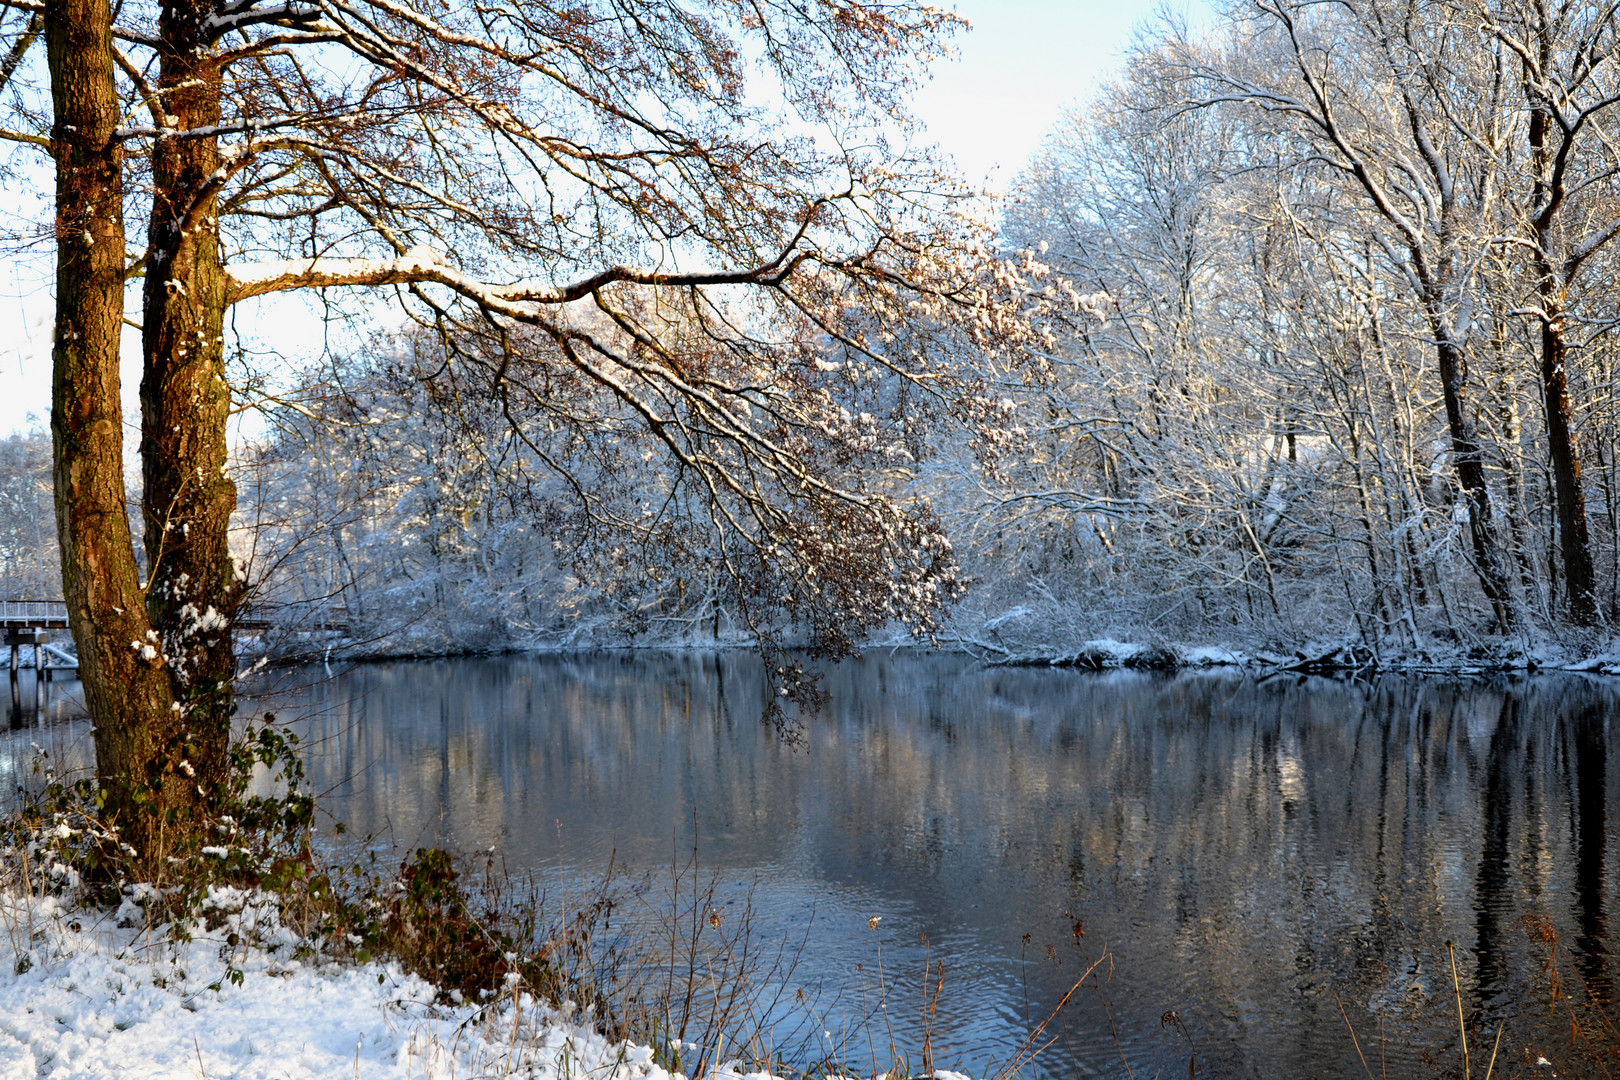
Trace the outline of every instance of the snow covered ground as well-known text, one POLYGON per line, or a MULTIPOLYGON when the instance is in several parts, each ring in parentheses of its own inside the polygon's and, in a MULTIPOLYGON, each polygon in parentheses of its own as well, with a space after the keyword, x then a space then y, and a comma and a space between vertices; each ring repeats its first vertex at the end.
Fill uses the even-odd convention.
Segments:
POLYGON ((1471 655, 1455 646, 1421 655, 1395 654, 1379 658, 1357 644, 1306 642, 1292 653, 1263 650, 1245 651, 1234 646, 1187 646, 1171 644, 1147 644, 1103 638, 1085 641, 1076 648, 1015 652, 978 642, 960 642, 969 651, 994 663, 1028 666, 1076 667, 1097 670, 1136 668, 1163 670, 1241 668, 1264 674, 1282 670, 1327 674, 1360 670, 1393 673, 1469 675, 1495 671, 1564 671, 1620 677, 1620 638, 1610 642, 1599 651, 1576 651, 1552 644, 1496 655, 1471 655))
MULTIPOLYGON (((129 902, 120 913, 78 911, 54 899, 0 894, 0 1080, 99 1078, 224 1080, 320 1078, 324 1080, 447 1080, 518 1075, 539 1078, 668 1078, 648 1046, 609 1042, 568 1010, 539 1004, 514 985, 486 1007, 435 1005, 433 987, 391 964, 303 963, 276 955, 294 939, 269 920, 257 927, 266 949, 227 944, 233 931, 246 938, 255 921, 269 918, 238 893, 216 896, 224 924, 179 946, 139 927, 139 910, 129 902)), ((739 1068, 721 1067, 716 1080, 749 1076, 739 1068)))

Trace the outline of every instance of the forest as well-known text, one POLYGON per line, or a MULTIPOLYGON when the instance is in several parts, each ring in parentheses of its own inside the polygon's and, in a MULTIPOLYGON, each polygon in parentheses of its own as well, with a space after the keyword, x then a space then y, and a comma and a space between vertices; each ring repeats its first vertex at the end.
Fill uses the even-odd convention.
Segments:
MULTIPOLYGON (((318 626, 340 622, 355 654, 766 642, 833 651, 918 640, 1006 657, 1073 656, 1097 641, 1130 642, 1156 655, 1188 656, 1201 647, 1285 653, 1346 647, 1375 663, 1514 663, 1603 652, 1620 613, 1615 271, 1620 252, 1620 34, 1609 6, 1487 0, 1451 5, 1376 0, 1352 7, 1260 0, 1194 28, 1169 15, 1145 26, 1107 87, 1071 109, 999 199, 951 188, 952 211, 983 225, 985 250, 1014 271, 1000 280, 1025 323, 1014 350, 942 329, 945 316, 885 319, 889 295, 785 361, 749 333, 716 331, 746 305, 706 303, 678 285, 640 284, 580 319, 628 339, 647 326, 683 348, 677 371, 707 364, 737 395, 716 404, 667 373, 630 363, 605 378, 562 337, 382 298, 316 356, 266 359, 242 344, 224 358, 240 420, 228 465, 240 493, 229 548, 248 567, 247 605, 275 614, 291 650, 318 626), (824 516, 809 524, 769 488, 803 466, 828 487, 879 495, 895 510, 876 531, 824 516), (912 360, 859 362, 870 339, 912 360)), ((0 594, 58 595, 47 432, 0 441, 0 594)))

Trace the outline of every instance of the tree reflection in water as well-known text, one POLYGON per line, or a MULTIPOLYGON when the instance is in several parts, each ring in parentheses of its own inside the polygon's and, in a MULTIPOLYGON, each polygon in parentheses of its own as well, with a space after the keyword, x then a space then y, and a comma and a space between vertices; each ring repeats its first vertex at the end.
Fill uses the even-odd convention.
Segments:
POLYGON ((441 841, 468 850, 500 845, 510 866, 558 876, 599 873, 609 861, 652 870, 692 851, 740 895, 751 881, 761 935, 811 934, 797 979, 809 984, 870 980, 878 936, 908 1004, 891 1012, 901 1036, 923 965, 922 933, 947 963, 934 1059, 978 1072, 989 1057, 1006 1057, 1068 987, 1086 956, 1113 951, 1113 980, 1066 1011, 1043 1065, 1053 1075, 1122 1075, 1121 1050, 1138 1075, 1186 1073, 1189 1042, 1158 1021, 1174 1009, 1205 1066, 1229 1076, 1363 1076, 1337 1001, 1392 1074, 1428 1073, 1425 1051, 1451 1065, 1457 1036, 1445 942, 1456 942, 1471 1022, 1488 1039, 1506 1022, 1502 1053, 1557 1052, 1570 1037, 1535 985, 1542 957, 1520 926, 1525 915, 1551 918, 1583 979, 1613 1000, 1607 901, 1616 885, 1606 846, 1612 805, 1606 741, 1620 695, 1609 682, 1573 676, 1349 682, 1195 674, 1176 677, 980 667, 958 656, 872 657, 829 672, 827 710, 806 719, 800 748, 758 723, 765 680, 747 655, 525 657, 368 665, 330 679, 319 671, 285 674, 275 707, 308 718, 315 781, 355 833, 381 833, 403 847, 441 841), (1116 1049, 1101 999, 1111 1001, 1121 1040, 1116 1049))

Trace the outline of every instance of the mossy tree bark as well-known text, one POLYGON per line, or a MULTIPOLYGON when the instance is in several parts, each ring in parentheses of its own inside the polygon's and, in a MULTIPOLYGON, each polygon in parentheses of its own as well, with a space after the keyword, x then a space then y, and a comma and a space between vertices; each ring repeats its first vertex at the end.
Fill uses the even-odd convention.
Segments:
POLYGON ((148 619, 126 511, 119 363, 125 281, 122 154, 116 131, 122 111, 114 80, 110 9, 104 0, 52 0, 44 21, 53 95, 58 257, 52 415, 55 497, 64 585, 97 752, 98 771, 107 795, 106 815, 151 866, 177 831, 184 830, 197 785, 177 767, 178 714, 160 642, 148 619))
POLYGON ((161 639, 185 726, 189 763, 204 790, 225 782, 235 664, 231 627, 241 595, 240 578, 227 546, 230 519, 236 504, 236 487, 227 472, 227 426, 231 401, 224 370, 223 325, 227 300, 215 198, 223 169, 216 138, 201 134, 215 128, 221 117, 221 72, 209 23, 214 4, 173 0, 163 5, 159 31, 159 99, 170 134, 155 140, 152 161, 153 193, 143 305, 144 372, 141 387, 145 543, 151 566, 146 608, 161 639))

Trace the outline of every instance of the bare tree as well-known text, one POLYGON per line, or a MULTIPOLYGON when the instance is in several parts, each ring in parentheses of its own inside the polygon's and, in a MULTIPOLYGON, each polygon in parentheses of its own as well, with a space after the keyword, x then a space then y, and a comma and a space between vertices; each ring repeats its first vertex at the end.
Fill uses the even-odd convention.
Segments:
MULTIPOLYGON (((1190 638, 1278 647, 1325 635, 1388 656, 1458 648, 1508 654, 1569 623, 1552 606, 1561 512, 1554 420, 1540 424, 1542 330, 1541 281, 1516 203, 1536 190, 1522 147, 1531 114, 1515 119, 1512 50, 1476 33, 1450 52, 1424 44, 1453 40, 1455 10, 1361 5, 1352 13, 1233 14, 1239 48, 1194 42, 1176 25, 1137 44, 1120 79, 1056 129, 1021 179, 1005 216, 1005 241, 1032 248, 1106 303, 1108 324, 1065 328, 1051 357, 1054 381, 1033 389, 1005 383, 1031 436, 1025 454, 998 472, 959 470, 984 488, 979 504, 934 498, 972 538, 968 567, 988 580, 979 598, 985 644, 1041 651, 1077 635, 1190 638), (1463 480, 1487 483, 1491 541, 1517 573, 1503 582, 1519 612, 1515 634, 1503 635, 1500 603, 1484 625, 1475 617, 1481 534, 1463 480), (1476 470, 1458 470, 1457 417, 1479 453, 1476 470), (1436 325, 1453 330, 1458 349, 1437 349, 1436 325), (1311 20, 1289 38, 1278 19, 1311 20), (1319 89, 1285 101, 1303 82, 1319 89), (1350 33, 1328 33, 1353 15, 1350 33)), ((1568 293, 1572 417, 1596 434, 1612 422, 1612 298, 1589 287, 1568 293)), ((1553 231, 1558 243, 1573 243, 1572 226, 1607 227, 1606 134, 1594 114, 1573 220, 1553 231)), ((1587 273, 1595 281, 1613 259, 1599 243, 1587 273)), ((1598 473, 1609 508, 1610 472, 1598 473)))
MULTIPOLYGON (((379 339, 367 351, 323 365, 295 395, 283 391, 274 436, 250 448, 234 472, 245 486, 237 546, 252 545, 255 566, 276 565, 255 597, 275 604, 289 628, 321 625, 324 613, 338 613, 356 639, 389 651, 431 652, 522 645, 737 642, 762 639, 838 653, 897 618, 892 604, 862 602, 873 595, 868 577, 885 573, 874 551, 860 557, 842 536, 786 545, 794 520, 775 521, 666 453, 642 419, 608 390, 557 365, 512 371, 506 393, 489 394, 490 368, 501 364, 502 342, 459 336, 450 352, 438 336, 418 331, 379 339), (765 558, 771 544, 788 549, 765 558)), ((917 464, 911 447, 897 460, 890 441, 853 438, 841 444, 843 460, 818 462, 817 473, 846 487, 885 490, 905 501, 903 472, 917 464)), ((852 429, 871 435, 891 426, 903 436, 905 417, 878 418, 900 397, 877 379, 850 415, 852 429)), ((946 588, 942 561, 928 584, 946 588)))
POLYGON ((1262 0, 1249 16, 1234 21, 1234 40, 1221 50, 1179 36, 1172 43, 1186 78, 1186 99, 1192 106, 1240 106, 1271 119, 1278 135, 1292 139, 1298 167, 1317 171, 1362 203, 1367 234, 1422 306, 1435 352, 1437 377, 1448 421, 1456 479, 1468 509, 1476 571, 1503 629, 1516 621, 1513 594, 1493 516, 1486 455, 1468 382, 1469 355, 1480 333, 1482 309, 1476 279, 1485 251, 1499 232, 1507 126, 1502 55, 1481 41, 1472 20, 1457 18, 1454 10, 1430 3, 1383 3, 1329 8, 1283 0, 1262 0))
POLYGON ((1620 232, 1613 177, 1618 164, 1614 117, 1620 104, 1619 8, 1612 4, 1552 4, 1536 2, 1481 6, 1480 18, 1516 61, 1527 122, 1523 128, 1528 151, 1522 191, 1515 189, 1534 272, 1537 301, 1532 310, 1540 326, 1540 371, 1570 620, 1585 627, 1597 622, 1596 582, 1570 388, 1571 289, 1588 261, 1620 232))
MULTIPOLYGON (((102 0, 71 0, 43 12, 52 101, 50 138, 23 131, 18 137, 47 146, 56 163, 57 312, 54 331, 52 421, 55 496, 64 592, 75 637, 87 705, 95 722, 96 752, 114 796, 111 812, 132 824, 132 833, 145 855, 162 857, 148 845, 179 819, 197 786, 174 774, 190 764, 193 739, 176 705, 174 685, 160 660, 160 637, 148 616, 126 511, 118 360, 126 272, 124 218, 124 150, 118 130, 125 106, 115 86, 112 12, 102 0), (134 814, 136 792, 155 814, 134 814), (162 784, 168 799, 150 794, 162 784)), ((224 767, 224 747, 210 760, 218 783, 224 767)), ((225 731, 223 718, 211 727, 225 731)))
POLYGON ((141 846, 214 799, 224 768, 234 661, 230 629, 245 580, 226 539, 236 495, 226 456, 225 312, 235 303, 291 290, 378 291, 445 341, 477 338, 491 398, 548 397, 557 379, 582 379, 614 396, 704 493, 715 516, 753 548, 727 556, 787 569, 772 581, 826 616, 828 648, 849 644, 833 627, 859 612, 882 612, 923 633, 954 588, 954 562, 926 508, 824 471, 851 452, 898 451, 891 431, 866 429, 853 403, 875 379, 900 379, 937 413, 990 428, 999 416, 976 379, 956 374, 963 349, 1015 352, 1031 339, 1024 307, 1041 301, 1018 268, 998 262, 964 192, 909 146, 905 93, 957 22, 919 3, 616 0, 503 7, 368 0, 178 0, 120 5, 116 25, 106 0, 18 0, 5 14, 12 28, 43 13, 54 126, 46 136, 39 103, 14 109, 7 136, 53 155, 58 175, 57 481, 67 590, 112 807, 141 846), (125 275, 142 274, 142 438, 147 579, 141 581, 119 516, 116 351, 125 275), (145 211, 147 242, 125 257, 123 215, 145 211))

